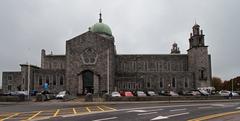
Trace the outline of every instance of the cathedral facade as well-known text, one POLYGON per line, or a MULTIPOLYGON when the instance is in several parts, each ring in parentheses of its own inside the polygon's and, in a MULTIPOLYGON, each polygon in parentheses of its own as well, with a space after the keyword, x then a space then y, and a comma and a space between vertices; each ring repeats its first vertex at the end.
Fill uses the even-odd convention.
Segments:
POLYGON ((193 29, 189 39, 189 49, 187 50, 187 54, 181 54, 179 49, 176 43, 173 44, 170 54, 117 54, 114 42, 115 38, 112 34, 110 27, 102 22, 101 14, 98 22, 88 29, 88 31, 71 39, 66 41, 66 53, 63 55, 46 54, 44 48, 41 52, 41 67, 25 64, 20 64, 21 68, 21 71, 11 72, 3 72, 2 81, 3 92, 8 92, 28 89, 28 79, 30 79, 29 88, 32 90, 40 91, 46 89, 46 84, 49 91, 56 93, 63 90, 68 90, 72 95, 82 94, 86 94, 87 91, 95 94, 114 91, 129 90, 150 90, 154 91, 171 90, 178 92, 182 91, 193 90, 202 87, 207 87, 211 86, 211 57, 208 53, 208 46, 205 45, 204 35, 198 24, 194 24, 193 29))

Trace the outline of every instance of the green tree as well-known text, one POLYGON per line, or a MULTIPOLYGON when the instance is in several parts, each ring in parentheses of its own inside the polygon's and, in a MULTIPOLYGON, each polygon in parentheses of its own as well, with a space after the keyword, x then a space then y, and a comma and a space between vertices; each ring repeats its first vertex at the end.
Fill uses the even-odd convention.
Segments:
POLYGON ((213 77, 212 80, 212 86, 215 87, 216 91, 219 91, 223 89, 223 84, 221 78, 217 77, 213 77))

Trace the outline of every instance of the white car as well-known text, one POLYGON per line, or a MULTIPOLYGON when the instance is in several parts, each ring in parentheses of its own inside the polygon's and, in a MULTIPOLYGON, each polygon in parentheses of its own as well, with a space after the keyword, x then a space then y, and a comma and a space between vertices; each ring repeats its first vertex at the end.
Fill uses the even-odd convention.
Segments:
POLYGON ((57 100, 58 99, 62 99, 67 95, 69 95, 69 92, 67 91, 62 91, 60 92, 56 95, 57 100))
POLYGON ((157 96, 157 94, 153 91, 147 91, 147 94, 150 96, 157 96))
POLYGON ((179 96, 176 92, 172 91, 170 91, 169 94, 171 96, 179 96))
POLYGON ((113 97, 121 97, 120 93, 118 92, 112 92, 111 95, 113 97))
POLYGON ((232 96, 239 96, 239 94, 235 92, 228 91, 224 90, 223 90, 218 93, 222 96, 230 96, 230 93, 232 93, 232 96))
POLYGON ((142 91, 137 91, 137 93, 136 93, 138 97, 146 97, 147 95, 142 91))

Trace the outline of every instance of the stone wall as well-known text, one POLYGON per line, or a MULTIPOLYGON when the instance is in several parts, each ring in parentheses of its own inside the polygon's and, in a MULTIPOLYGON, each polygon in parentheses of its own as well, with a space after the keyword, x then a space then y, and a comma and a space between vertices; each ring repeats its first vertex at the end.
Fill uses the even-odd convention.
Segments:
POLYGON ((161 55, 117 55, 116 64, 116 70, 117 68, 116 77, 116 81, 117 89, 120 90, 152 90, 156 91, 165 90, 172 90, 176 91, 189 90, 193 89, 193 77, 191 72, 188 72, 188 56, 183 54, 163 54, 161 55))
POLYGON ((94 33, 93 33, 89 31, 72 39, 67 41, 66 44, 66 67, 67 65, 66 72, 67 86, 71 93, 75 94, 80 93, 78 89, 82 87, 80 78, 82 73, 82 72, 88 70, 93 72, 94 74, 99 76, 99 92, 106 91, 107 91, 107 87, 108 73, 109 72, 109 86, 111 91, 113 89, 113 85, 115 70, 114 61, 115 63, 114 38, 112 37, 106 36, 100 34, 94 33), (109 61, 109 71, 108 69, 108 59, 109 61))
POLYGON ((2 85, 3 93, 5 93, 9 92, 22 90, 23 85, 22 84, 21 72, 3 72, 2 77, 2 85))
POLYGON ((40 68, 47 69, 54 69, 52 70, 57 69, 65 69, 66 59, 65 55, 53 55, 49 54, 51 55, 46 55, 41 58, 43 58, 41 63, 42 67, 40 68))

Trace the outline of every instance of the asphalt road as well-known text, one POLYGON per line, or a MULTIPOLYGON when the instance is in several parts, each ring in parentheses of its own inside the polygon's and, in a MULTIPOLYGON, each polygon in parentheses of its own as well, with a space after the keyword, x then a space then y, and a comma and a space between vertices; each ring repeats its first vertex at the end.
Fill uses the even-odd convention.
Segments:
POLYGON ((148 102, 122 103, 110 103, 102 104, 94 103, 86 104, 70 102, 63 103, 53 102, 46 102, 44 103, 29 103, 12 104, 0 105, 0 121, 5 120, 9 121, 26 120, 34 120, 55 121, 152 121, 156 120, 169 121, 187 121, 193 119, 192 121, 200 121, 204 119, 209 119, 214 116, 218 116, 210 121, 223 121, 223 119, 229 121, 240 121, 240 102, 213 102, 209 103, 205 102, 197 103, 170 103, 148 102), (227 115, 225 116, 221 114, 220 116, 215 114, 230 112, 234 112, 232 111, 238 112, 231 115, 231 116, 227 115))
MULTIPOLYGON (((226 112, 238 111, 240 106, 240 103, 217 103, 205 104, 199 103, 195 103, 193 104, 172 104, 168 105, 148 104, 130 104, 112 105, 113 108, 117 109, 116 111, 106 112, 102 112, 93 114, 83 115, 71 117, 63 117, 51 118, 44 121, 153 121, 157 120, 168 121, 187 121, 192 119, 194 121, 194 119, 199 120, 201 119, 196 119, 196 118, 210 115, 215 114, 226 112)), ((240 120, 240 112, 238 116, 239 116, 238 121, 240 120)), ((221 120, 221 118, 218 119, 221 120)))

